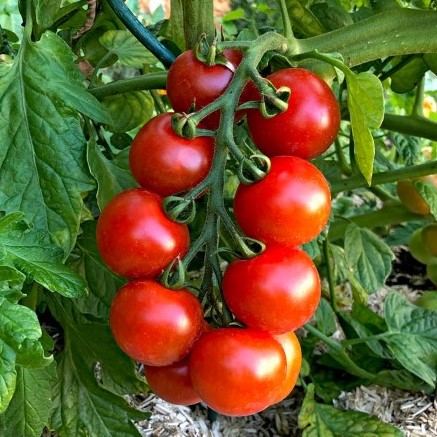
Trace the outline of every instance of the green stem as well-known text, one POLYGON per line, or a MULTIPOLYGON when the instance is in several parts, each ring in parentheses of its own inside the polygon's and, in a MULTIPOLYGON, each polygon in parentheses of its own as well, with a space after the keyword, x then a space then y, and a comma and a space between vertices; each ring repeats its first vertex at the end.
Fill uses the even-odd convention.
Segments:
POLYGON ((437 25, 437 12, 399 8, 382 12, 348 26, 327 33, 302 40, 298 40, 299 53, 309 52, 316 49, 321 52, 328 53, 338 52, 342 54, 346 64, 350 67, 371 61, 397 55, 405 55, 417 53, 437 53, 437 38, 432 38, 436 31, 437 25))
MULTIPOLYGON (((411 115, 415 118, 419 119, 424 118, 423 109, 424 98, 425 84, 425 78, 422 78, 417 87, 416 86, 415 97, 411 115)), ((436 125, 436 129, 437 131, 437 127, 436 125)))
POLYGON ((331 306, 334 312, 337 313, 338 309, 335 292, 335 283, 332 265, 333 258, 331 255, 329 247, 329 241, 327 237, 323 242, 323 253, 327 271, 327 275, 331 306))
POLYGON ((382 82, 388 78, 408 64, 414 57, 414 55, 410 55, 405 57, 399 62, 387 71, 382 73, 379 77, 380 81, 382 82))
POLYGON ((347 339, 342 341, 342 345, 345 347, 351 346, 359 344, 366 343, 371 341, 375 341, 384 340, 388 337, 394 334, 395 333, 387 332, 382 332, 384 333, 377 334, 367 337, 361 338, 347 339))
POLYGON ((210 43, 214 40, 215 34, 213 4, 213 0, 189 0, 182 2, 183 14, 183 23, 186 48, 190 49, 194 48, 200 39, 201 35, 205 35, 208 42, 210 43))
POLYGON ((98 76, 98 74, 103 65, 113 56, 113 52, 109 51, 100 59, 96 65, 90 78, 90 82, 89 89, 93 88, 98 76))
POLYGON ((156 109, 158 113, 162 114, 168 111, 167 110, 167 109, 163 101, 163 100, 159 94, 156 90, 150 90, 150 93, 153 99, 155 105, 155 109, 156 109))
POLYGON ((410 211, 398 202, 399 203, 390 204, 376 211, 345 218, 340 217, 333 222, 330 226, 328 235, 331 242, 333 242, 343 237, 346 229, 350 223, 354 223, 361 227, 370 228, 393 225, 411 221, 431 221, 433 217, 426 215, 426 216, 416 214, 410 211))
POLYGON ((100 100, 106 97, 130 92, 137 91, 159 89, 165 89, 167 73, 165 72, 159 72, 155 73, 151 73, 127 79, 117 80, 104 85, 98 86, 88 90, 90 93, 100 100))
POLYGON ((120 20, 124 23, 126 27, 138 40, 142 44, 153 54, 155 55, 158 60, 162 62, 165 67, 169 67, 176 57, 158 40, 152 35, 123 2, 122 0, 106 0, 109 5, 120 20))
MULTIPOLYGON (((372 180, 372 186, 382 184, 395 182, 404 179, 414 179, 423 176, 437 173, 437 161, 431 161, 426 163, 417 165, 374 174, 372 180)), ((331 192, 333 196, 341 192, 353 190, 359 188, 367 187, 368 185, 364 177, 360 175, 356 175, 343 180, 337 181, 331 184, 331 192)))
POLYGON ((345 368, 350 373, 361 378, 366 379, 373 380, 375 375, 374 375, 359 367, 349 356, 340 342, 328 337, 313 326, 309 324, 305 324, 304 328, 325 343, 328 347, 332 349, 332 354, 345 368))
POLYGON ((279 5, 284 29, 284 36, 288 39, 290 39, 294 38, 294 34, 292 28, 290 17, 288 13, 286 2, 285 0, 277 0, 277 1, 279 5))
POLYGON ((416 117, 412 115, 405 116, 390 114, 385 114, 384 119, 381 125, 381 128, 398 132, 404 134, 428 139, 433 141, 437 141, 437 123, 422 117, 416 117))

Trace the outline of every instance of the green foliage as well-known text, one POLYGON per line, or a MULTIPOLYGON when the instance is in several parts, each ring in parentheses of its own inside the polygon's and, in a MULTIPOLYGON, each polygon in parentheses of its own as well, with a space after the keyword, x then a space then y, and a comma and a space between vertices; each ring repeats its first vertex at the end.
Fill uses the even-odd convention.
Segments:
MULTIPOLYGON (((92 27, 83 34, 77 34, 87 20, 86 2, 51 0, 3 1, 0 9, 0 436, 39 437, 45 427, 62 437, 91 436, 140 436, 134 423, 149 416, 131 406, 124 396, 148 391, 148 387, 137 366, 115 344, 108 323, 110 306, 117 291, 127 281, 113 273, 101 259, 96 246, 96 223, 101 210, 117 194, 136 185, 129 168, 129 147, 137 130, 155 114, 171 110, 166 95, 156 90, 165 84, 164 65, 127 30, 126 17, 117 16, 107 1, 100 4, 92 27)), ((385 287, 393 266, 394 246, 406 245, 414 237, 410 252, 420 260, 424 260, 418 232, 425 224, 437 220, 437 192, 431 184, 415 181, 415 186, 431 208, 431 214, 419 217, 400 206, 396 198, 395 181, 407 178, 412 179, 437 171, 437 166, 420 167, 436 158, 437 146, 429 132, 436 128, 437 116, 435 111, 426 119, 420 115, 423 92, 420 83, 436 85, 429 72, 437 72, 436 44, 425 31, 437 25, 437 19, 429 1, 406 2, 408 7, 396 1, 373 2, 342 0, 318 1, 284 0, 287 12, 282 18, 276 0, 234 0, 231 10, 218 20, 226 44, 250 50, 252 61, 261 50, 264 54, 257 67, 262 78, 277 69, 301 64, 323 73, 339 100, 343 119, 337 143, 314 162, 334 188, 330 229, 303 247, 315 263, 323 280, 323 297, 301 343, 305 355, 301 379, 306 395, 298 421, 304 436, 400 436, 402 432, 364 413, 340 410, 328 404, 344 390, 371 383, 402 390, 432 392, 437 384, 437 316, 434 292, 421 296, 414 305, 399 292, 391 291, 385 299, 383 314, 370 309, 369 296, 385 287), (270 30, 279 39, 289 19, 296 39, 287 41, 289 52, 283 52, 284 44, 266 48, 270 30), (387 129, 384 111, 401 117, 387 129), (399 17, 400 27, 395 28, 391 16, 399 17), (417 27, 417 19, 427 22, 417 27)), ((150 32, 175 55, 184 50, 195 29, 202 29, 209 2, 198 2, 200 13, 187 24, 186 1, 172 0, 171 19, 165 20, 162 9, 147 18, 134 1, 129 2, 150 32)), ((205 238, 207 252, 218 239, 219 226, 211 236, 201 226, 211 209, 207 196, 198 197, 198 215, 190 225, 191 236, 205 238)), ((230 154, 223 197, 228 212, 238 182, 234 150, 230 154)), ((253 149, 243 117, 234 131, 235 149, 244 154, 253 149)), ((194 286, 199 286, 198 271, 204 264, 203 250, 190 265, 194 286)), ((232 232, 220 232, 220 244, 235 247, 232 232)), ((229 262, 235 255, 228 248, 213 255, 229 262)), ((208 289, 219 300, 219 281, 208 283, 208 289)), ((206 303, 206 316, 213 325, 220 322, 206 303)), ((218 263, 204 270, 221 270, 218 263)), ((425 90, 428 95, 437 98, 436 91, 425 90)))

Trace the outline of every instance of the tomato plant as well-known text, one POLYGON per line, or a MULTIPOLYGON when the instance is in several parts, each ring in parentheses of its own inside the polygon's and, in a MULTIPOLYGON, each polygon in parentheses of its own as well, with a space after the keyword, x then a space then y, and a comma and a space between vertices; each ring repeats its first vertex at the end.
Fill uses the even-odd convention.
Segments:
POLYGON ((227 268, 223 276, 223 291, 225 301, 238 320, 251 328, 265 331, 275 334, 281 334, 298 329, 305 324, 314 313, 319 303, 321 292, 321 285, 317 270, 310 257, 303 250, 279 246, 268 246, 264 252, 248 260, 235 260, 227 268))
MULTIPOLYGON (((169 69, 166 88, 168 97, 173 108, 177 112, 188 113, 194 108, 196 111, 201 109, 218 98, 226 89, 232 79, 234 72, 241 60, 241 53, 234 50, 227 50, 223 52, 226 63, 224 64, 206 65, 198 59, 192 50, 187 50, 178 57, 169 69)), ((214 112, 200 122, 200 126, 209 129, 217 129, 220 118, 220 113, 214 112)))
MULTIPOLYGON (((287 110, 271 118, 266 118, 256 109, 247 110, 247 119, 249 131, 256 146, 268 156, 290 155, 308 159, 314 158, 326 151, 336 138, 340 124, 340 112, 337 100, 330 88, 322 79, 311 71, 300 68, 289 68, 280 70, 268 76, 267 80, 278 88, 285 86, 291 88, 291 96, 288 102, 287 110)), ((250 100, 255 100, 259 97, 257 90, 252 88, 252 93, 245 97, 250 100)))
POLYGON ((196 411, 209 408, 232 416, 258 412, 288 396, 294 405, 304 399, 297 418, 285 413, 303 435, 350 434, 366 428, 379 435, 400 436, 400 430, 367 414, 335 408, 339 395, 370 384, 403 391, 401 397, 427 396, 427 405, 433 405, 437 379, 435 294, 426 293, 435 276, 435 236, 437 195, 431 175, 437 174, 435 92, 437 15, 434 2, 368 2, 272 0, 230 2, 231 13, 214 21, 212 0, 173 1, 170 16, 143 11, 146 2, 114 0, 96 1, 7 0, 0 16, 0 429, 1 437, 55 435, 66 437, 81 435, 137 437, 149 414, 136 406, 150 388, 170 402, 189 404, 201 401, 196 411), (407 243, 412 254, 427 266, 415 266, 414 278, 402 270, 407 243), (407 276, 405 290, 393 285, 407 276), (178 113, 172 125, 169 114, 178 113))
POLYGON ((178 136, 173 130, 171 120, 173 113, 166 113, 153 118, 141 128, 135 137, 130 148, 129 161, 130 168, 134 177, 141 186, 164 197, 190 189, 202 181, 210 170, 214 149, 214 140, 210 137, 199 137, 189 140, 178 136))
POLYGON ((299 157, 272 157, 271 162, 271 170, 264 179, 252 185, 240 185, 236 192, 234 200, 234 211, 237 222, 248 236, 260 240, 268 245, 276 243, 292 246, 297 246, 310 241, 320 233, 328 221, 331 207, 331 199, 329 186, 323 174, 312 164, 300 158, 299 157))
POLYGON ((182 359, 188 354, 194 343, 203 331, 203 315, 200 303, 188 290, 181 290, 176 291, 167 289, 154 280, 135 280, 124 285, 117 293, 111 306, 109 322, 114 338, 121 349, 133 359, 141 362, 149 366, 164 366, 172 364, 182 359))
POLYGON ((250 329, 230 328, 221 328, 205 333, 195 344, 189 358, 190 375, 195 389, 203 401, 216 412, 233 416, 249 415, 263 410, 278 399, 281 386, 286 375, 287 366, 285 352, 281 345, 272 337, 266 333, 250 329))
POLYGON ((161 199, 158 195, 143 189, 132 189, 121 193, 115 197, 106 205, 99 218, 97 226, 97 244, 102 257, 112 270, 121 275, 132 278, 139 277, 157 277, 176 257, 185 255, 189 245, 189 235, 187 227, 169 220, 166 216, 161 206, 161 199))
POLYGON ((161 398, 171 403, 179 405, 192 405, 201 401, 192 384, 189 372, 188 357, 185 358, 167 366, 144 366, 144 373, 148 384, 152 391, 161 398))

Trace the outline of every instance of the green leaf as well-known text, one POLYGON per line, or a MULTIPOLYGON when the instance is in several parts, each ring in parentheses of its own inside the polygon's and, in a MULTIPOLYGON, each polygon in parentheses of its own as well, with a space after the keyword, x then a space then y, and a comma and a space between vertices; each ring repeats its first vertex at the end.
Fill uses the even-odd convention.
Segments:
POLYGON ((126 189, 133 187, 137 185, 130 172, 128 162, 128 150, 120 152, 117 159, 110 161, 103 155, 95 141, 92 138, 88 143, 87 159, 89 164, 90 170, 97 183, 98 188, 97 193, 97 202, 101 211, 106 204, 110 200, 117 194, 126 189))
MULTIPOLYGON (((410 60, 407 64, 393 74, 391 76, 390 86, 394 92, 401 94, 411 91, 416 87, 423 77, 425 73, 428 69, 428 66, 421 56, 416 56, 410 60)), ((400 61, 402 61, 402 58, 397 58, 398 62, 394 63, 395 65, 400 61)))
POLYGON ((432 387, 435 387, 437 372, 437 312, 423 309, 410 303, 407 299, 400 294, 393 292, 387 296, 384 307, 384 312, 386 321, 389 331, 392 335, 386 339, 387 345, 395 358, 404 368, 420 378, 432 387))
POLYGON ((145 420, 148 415, 129 406, 126 400, 101 386, 96 379, 96 366, 99 362, 104 373, 110 372, 119 378, 115 386, 126 384, 126 379, 131 381, 134 376, 126 377, 127 373, 131 372, 133 365, 126 365, 127 361, 112 339, 108 324, 87 323, 81 318, 74 318, 71 311, 71 301, 52 299, 50 305, 52 312, 64 328, 65 344, 63 351, 59 356, 58 369, 58 380, 53 389, 53 398, 54 406, 51 419, 51 428, 63 437, 92 436, 106 437, 121 436, 139 437, 140 434, 131 420, 145 420))
POLYGON ((0 203, 6 212, 25 211, 27 219, 37 228, 49 233, 53 241, 69 253, 74 245, 79 227, 83 192, 93 188, 92 181, 87 172, 85 157, 85 143, 78 111, 96 120, 111 123, 102 105, 83 87, 81 74, 73 60, 73 54, 61 37, 47 31, 36 44, 25 39, 15 60, 9 63, 0 64, 0 171, 2 175, 0 190, 0 203))
POLYGON ((56 19, 59 11, 60 10, 61 0, 38 0, 36 8, 36 17, 37 23, 45 29, 47 29, 52 26, 56 19))
POLYGON ((384 241, 371 231, 365 228, 361 228, 355 224, 351 223, 346 229, 345 234, 345 242, 344 247, 347 261, 350 269, 361 284, 368 293, 372 293, 378 291, 384 284, 391 270, 391 264, 394 257, 393 253, 390 248, 384 241))
POLYGON ((288 13, 290 19, 292 23, 294 28, 300 33, 306 37, 309 37, 319 35, 325 32, 324 28, 320 22, 306 6, 304 1, 298 0, 286 0, 286 6, 288 13))
POLYGON ((337 329, 336 319, 335 314, 328 301, 324 298, 322 298, 316 311, 315 317, 316 319, 316 327, 323 333, 328 336, 332 335, 337 329))
POLYGON ((77 267, 78 270, 86 280, 90 292, 88 296, 84 298, 77 299, 75 303, 77 307, 82 313, 91 314, 96 317, 108 320, 110 306, 117 290, 123 285, 125 281, 110 270, 102 260, 99 254, 96 243, 96 222, 89 221, 82 224, 83 232, 78 239, 78 247, 81 253, 80 262, 77 267))
POLYGON ((120 94, 102 99, 102 104, 107 107, 113 121, 113 122, 110 126, 111 131, 118 132, 125 132, 133 129, 149 120, 153 114, 154 104, 153 99, 148 91, 137 91, 128 93, 120 94))
POLYGON ((15 366, 18 360, 21 365, 26 365, 26 367, 41 367, 49 364, 53 358, 45 356, 44 350, 39 340, 42 334, 40 325, 36 314, 30 309, 24 306, 13 303, 4 298, 0 298, 0 413, 4 412, 8 405, 11 399, 15 389, 17 374, 15 366))
POLYGON ((430 208, 430 212, 433 216, 436 221, 437 219, 437 190, 435 186, 429 182, 415 181, 413 183, 419 193, 429 207, 430 208))
POLYGON ((5 434, 1 435, 10 436, 40 437, 44 428, 48 423, 50 411, 52 407, 51 392, 51 386, 54 382, 56 378, 56 370, 55 361, 52 364, 43 368, 29 369, 18 367, 17 372, 16 390, 6 411, 0 418, 0 427, 5 434))
POLYGON ((0 265, 15 269, 26 275, 28 278, 37 282, 52 292, 57 292, 67 297, 75 297, 84 296, 86 293, 85 283, 78 275, 62 263, 64 254, 61 249, 48 241, 47 235, 38 230, 32 229, 26 229, 25 223, 20 220, 22 213, 17 214, 11 214, 0 219, 0 252, 3 252, 3 256, 0 260, 0 265))
POLYGON ((357 436, 364 437, 402 437, 403 433, 398 429, 381 421, 376 417, 361 412, 340 410, 328 405, 317 403, 314 399, 314 386, 310 384, 298 418, 299 427, 303 432, 303 437, 342 437, 346 436, 351 437, 357 436))
POLYGON ((370 186, 373 172, 373 165, 375 154, 375 146, 371 130, 379 127, 383 121, 384 109, 383 88, 381 83, 377 77, 368 72, 363 72, 357 75, 351 74, 346 75, 348 94, 347 98, 351 125, 354 142, 354 148, 355 156, 358 167, 370 186))
POLYGON ((102 35, 99 39, 99 41, 108 51, 108 56, 112 54, 117 56, 120 63, 128 67, 136 68, 140 68, 145 65, 156 64, 157 61, 153 54, 149 51, 133 36, 131 32, 123 30, 109 30, 102 35))
POLYGON ((184 30, 183 23, 183 15, 182 0, 171 0, 170 12, 170 17, 166 24, 163 36, 174 42, 181 51, 185 50, 184 30))

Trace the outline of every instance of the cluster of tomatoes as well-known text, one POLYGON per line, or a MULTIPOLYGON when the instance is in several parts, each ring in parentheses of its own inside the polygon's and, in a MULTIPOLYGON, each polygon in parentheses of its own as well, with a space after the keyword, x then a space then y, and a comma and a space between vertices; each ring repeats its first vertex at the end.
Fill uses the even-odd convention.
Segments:
MULTIPOLYGON (((102 211, 97 228, 97 243, 102 258, 114 272, 130 279, 116 294, 110 312, 110 326, 117 344, 130 358, 143 363, 148 384, 157 395, 172 403, 188 405, 202 401, 219 413, 236 416, 256 413, 285 398, 292 390, 298 377, 302 360, 299 342, 294 331, 308 321, 316 309, 320 298, 321 288, 319 275, 311 259, 299 246, 316 237, 327 223, 330 212, 330 189, 322 173, 308 160, 323 153, 336 137, 340 121, 339 108, 332 91, 319 77, 307 70, 292 68, 276 72, 267 78, 275 87, 286 86, 292 89, 287 111, 267 120, 256 109, 247 109, 247 126, 254 143, 271 161, 271 168, 262 180, 250 185, 239 185, 234 198, 235 219, 244 234, 263 243, 266 249, 251 259, 236 259, 230 263, 223 274, 222 287, 224 300, 242 327, 214 328, 204 321, 200 300, 187 289, 169 290, 157 280, 169 263, 186 254, 190 244, 188 226, 169 220, 161 205, 164 197, 189 190, 203 180, 210 171, 214 154, 214 139, 210 137, 182 138, 173 131, 170 113, 158 115, 143 126, 134 139, 130 153, 130 169, 141 188, 126 190, 110 201, 102 211)), ((179 112, 188 112, 194 103, 197 110, 217 99, 226 89, 242 56, 233 50, 224 52, 229 65, 207 66, 200 62, 190 50, 178 57, 169 70, 167 92, 172 107, 179 112)), ((199 126, 209 129, 217 129, 220 114, 212 113, 199 126)), ((260 100, 258 90, 254 87, 245 94, 249 100, 260 100)))

